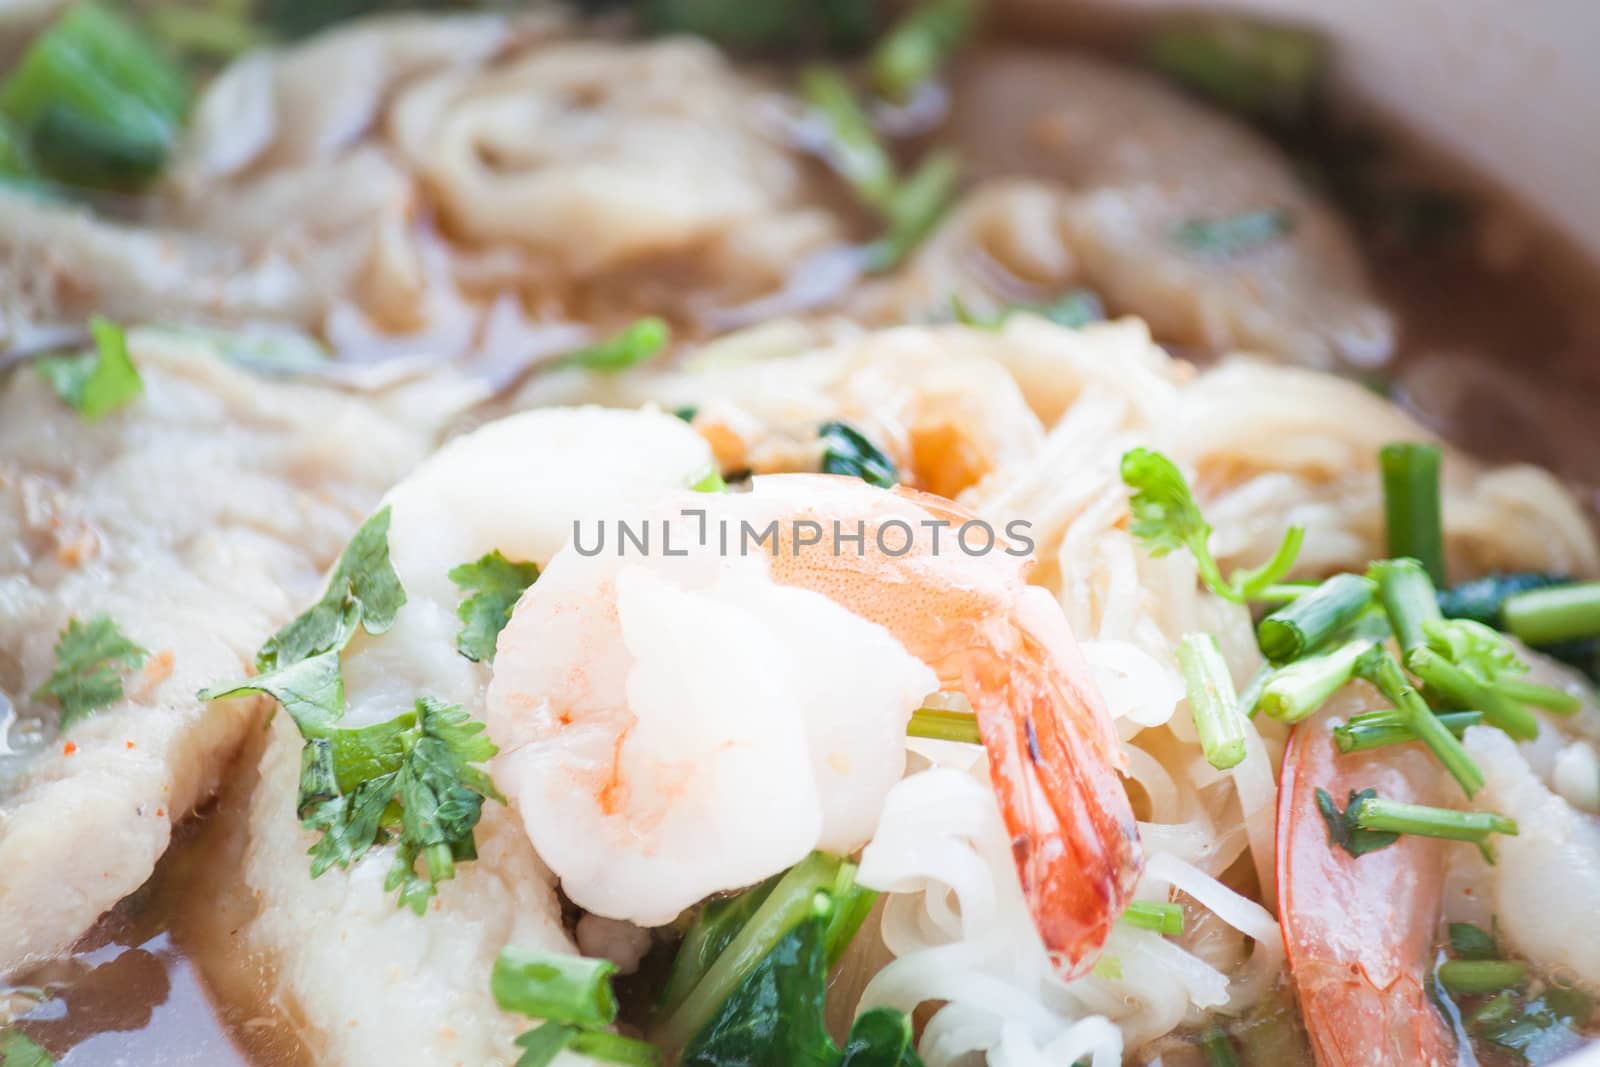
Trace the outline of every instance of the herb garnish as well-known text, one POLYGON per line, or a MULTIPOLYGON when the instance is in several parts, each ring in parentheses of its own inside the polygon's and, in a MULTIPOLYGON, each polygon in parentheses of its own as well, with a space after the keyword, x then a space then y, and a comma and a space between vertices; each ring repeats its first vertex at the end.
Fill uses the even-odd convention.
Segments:
POLYGON ((61 400, 91 423, 129 403, 142 392, 143 383, 128 353, 125 335, 121 327, 101 316, 92 316, 89 325, 95 344, 95 351, 40 359, 36 365, 37 371, 53 388, 61 400))
POLYGON ((1260 568, 1237 570, 1225 579, 1209 549, 1210 526, 1205 520, 1181 472, 1164 454, 1138 447, 1124 454, 1121 463, 1121 478, 1133 491, 1129 501, 1132 520, 1130 531, 1153 556, 1161 557, 1178 548, 1188 548, 1195 558, 1203 581, 1218 595, 1237 604, 1252 598, 1287 574, 1296 559, 1306 531, 1300 527, 1290 527, 1273 557, 1260 568))
POLYGON ((521 595, 539 576, 539 567, 531 562, 513 562, 496 550, 473 562, 459 565, 448 572, 449 579, 469 594, 460 604, 457 613, 464 625, 457 639, 457 650, 468 659, 477 662, 493 662, 498 634, 510 620, 512 611, 521 595))
POLYGON ((59 728, 63 733, 93 712, 116 703, 124 694, 122 674, 141 667, 149 653, 127 638, 107 614, 98 614, 85 625, 72 618, 61 632, 55 645, 56 667, 48 679, 33 694, 35 700, 53 699, 61 709, 59 728))
POLYGON ((497 958, 490 983, 499 1008, 544 1021, 518 1037, 515 1042, 523 1051, 515 1067, 546 1067, 564 1048, 602 1061, 640 1067, 654 1067, 661 1059, 651 1044, 606 1031, 614 1022, 619 1008, 611 984, 617 968, 608 960, 506 947, 497 958))
POLYGON ((1172 229, 1171 235, 1174 242, 1198 254, 1220 258, 1235 256, 1267 245, 1288 234, 1293 228, 1293 216, 1285 209, 1268 209, 1215 219, 1199 218, 1188 219, 1172 229))
POLYGON ((1327 825, 1330 842, 1356 857, 1391 845, 1399 839, 1399 833, 1362 829, 1355 820, 1355 814, 1361 803, 1377 796, 1375 788, 1350 792, 1345 809, 1341 811, 1332 797, 1326 790, 1319 787, 1314 791, 1318 808, 1327 825))
POLYGON ((821 468, 823 473, 858 477, 872 485, 888 489, 898 483, 898 472, 893 462, 864 435, 844 422, 833 421, 823 424, 818 431, 824 446, 821 468))
POLYGON ((669 325, 662 319, 652 316, 639 319, 620 333, 573 352, 561 359, 559 365, 579 368, 603 374, 613 374, 638 366, 653 359, 664 351, 670 341, 671 333, 669 325))
POLYGON ((45 1049, 19 1030, 8 1028, 0 1031, 0 1067, 55 1067, 55 1062, 45 1049))

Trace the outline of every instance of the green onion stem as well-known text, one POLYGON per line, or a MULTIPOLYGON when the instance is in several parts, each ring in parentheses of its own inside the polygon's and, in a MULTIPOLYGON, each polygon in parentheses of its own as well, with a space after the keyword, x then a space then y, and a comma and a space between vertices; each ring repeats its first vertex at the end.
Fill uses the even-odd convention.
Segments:
POLYGON ((1215 640, 1210 634, 1192 633, 1184 636, 1179 644, 1177 655, 1185 682, 1191 711, 1204 754, 1210 764, 1220 770, 1232 768, 1242 762, 1246 754, 1246 719, 1239 713, 1238 702, 1230 674, 1215 640))
POLYGON ((1492 687, 1496 692, 1511 700, 1535 706, 1559 714, 1573 714, 1581 708, 1582 702, 1579 697, 1565 690, 1528 681, 1523 678, 1505 677, 1494 680, 1492 687))
POLYGON ((704 976, 676 1009, 664 1018, 651 1036, 654 1043, 671 1055, 684 1048, 772 949, 774 945, 804 920, 814 916, 829 917, 834 907, 827 893, 838 879, 841 860, 816 851, 790 869, 706 971, 704 976))
POLYGON ((1377 797, 1368 797, 1357 802, 1354 817, 1355 824, 1362 829, 1424 836, 1481 843, 1492 833, 1517 835, 1517 824, 1511 819, 1493 812, 1463 811, 1409 803, 1377 797))
POLYGON ((573 352, 561 359, 559 365, 578 367, 600 373, 617 373, 639 365, 653 358, 664 350, 670 340, 670 327, 663 319, 652 316, 637 320, 619 334, 573 352))
POLYGON ((1528 978, 1529 966, 1526 962, 1506 960, 1451 960, 1438 965, 1437 975, 1440 982, 1451 994, 1462 995, 1493 993, 1523 985, 1528 978))
POLYGON ((1435 584, 1445 583, 1444 546, 1441 513, 1440 480, 1441 450, 1437 445, 1421 443, 1394 443, 1382 447, 1380 456, 1389 556, 1400 558, 1408 557, 1419 561, 1435 584))
POLYGON ((1486 721, 1517 740, 1530 740, 1538 735, 1538 720, 1529 709, 1503 694, 1497 684, 1484 683, 1431 648, 1421 648, 1414 651, 1407 661, 1411 671, 1443 699, 1456 706, 1480 709, 1486 721))
POLYGON ((1206 1031, 1202 1039, 1202 1046, 1208 1067, 1240 1067, 1240 1062, 1234 1048, 1233 1042, 1221 1027, 1214 1023, 1206 1031))
POLYGON ((1433 583, 1421 564, 1415 559, 1403 558, 1380 561, 1370 566, 1369 575, 1376 583, 1379 596, 1407 665, 1413 651, 1427 646, 1425 624, 1442 620, 1433 583))
POLYGON ((655 1067, 662 1062, 660 1053, 654 1046, 645 1041, 606 1031, 582 1030, 572 1034, 565 1048, 580 1056, 585 1056, 592 1060, 627 1067, 655 1067))
POLYGON ((864 112, 850 83, 838 70, 814 65, 801 72, 798 89, 806 103, 825 120, 829 128, 828 160, 863 202, 881 213, 887 213, 899 181, 895 165, 864 112))
POLYGON ((1327 652, 1308 656, 1276 671, 1266 682, 1261 692, 1259 707, 1267 716, 1292 724, 1307 718, 1339 689, 1353 677, 1359 658, 1374 646, 1374 638, 1362 636, 1352 639, 1327 652))
POLYGON ((1253 593, 1252 599, 1264 602, 1283 602, 1292 601, 1318 587, 1320 583, 1312 581, 1287 581, 1266 585, 1253 593))
POLYGON ((907 727, 907 735, 915 737, 978 744, 982 743, 975 713, 955 711, 943 709, 921 708, 914 712, 907 727))
POLYGON ((1355 672, 1378 688, 1406 720, 1413 734, 1424 742, 1462 787, 1469 799, 1484 783, 1483 773, 1459 741, 1431 710, 1408 680, 1398 661, 1382 645, 1373 645, 1359 657, 1355 672))
POLYGON ((1361 615, 1371 603, 1375 587, 1371 580, 1349 573, 1334 576, 1265 617, 1257 627, 1258 641, 1263 654, 1274 663, 1287 663, 1314 651, 1361 615))
POLYGON ((1506 629, 1526 644, 1541 645, 1600 636, 1600 581, 1556 586, 1514 594, 1506 599, 1502 607, 1502 620, 1506 629))
POLYGON ((903 102, 909 99, 919 86, 935 77, 968 35, 976 16, 973 0, 927 0, 899 19, 874 49, 869 61, 869 72, 874 88, 887 99, 903 102))
POLYGON ((932 154, 895 189, 884 212, 887 224, 886 233, 868 247, 866 270, 872 274, 892 269, 904 260, 934 229, 954 198, 959 180, 959 171, 955 156, 946 150, 932 154))
MULTIPOLYGON (((1334 727, 1334 739, 1342 754, 1418 740, 1404 716, 1392 708, 1353 716, 1344 723, 1334 727)), ((1483 717, 1481 712, 1470 710, 1439 713, 1437 717, 1451 733, 1459 738, 1468 726, 1479 724, 1483 717)))
POLYGON ((1238 708, 1241 714, 1248 718, 1253 718, 1259 707, 1261 696, 1267 683, 1274 674, 1274 668, 1268 663, 1263 663, 1254 673, 1239 697, 1238 708))
POLYGON ((502 950, 494 965, 491 981, 492 991, 499 1008, 534 1018, 592 1028, 608 1027, 615 1019, 618 1007, 610 984, 617 967, 608 960, 511 947, 502 950))
POLYGON ((1176 903, 1134 900, 1120 917, 1122 922, 1135 927, 1155 931, 1168 936, 1177 936, 1183 934, 1184 918, 1182 906, 1176 903))

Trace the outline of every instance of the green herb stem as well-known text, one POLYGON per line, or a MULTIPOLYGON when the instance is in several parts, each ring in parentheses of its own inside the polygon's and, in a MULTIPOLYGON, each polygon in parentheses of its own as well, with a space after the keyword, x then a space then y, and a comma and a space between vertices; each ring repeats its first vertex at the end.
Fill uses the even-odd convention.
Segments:
POLYGON ((1247 722, 1238 710, 1238 701, 1230 675, 1215 639, 1209 634, 1192 633, 1184 636, 1179 645, 1177 655, 1185 682, 1190 708, 1205 757, 1213 767, 1223 771, 1236 766, 1245 759, 1247 722))
POLYGON ((1481 843, 1491 834, 1517 835, 1517 825, 1513 820, 1493 812, 1463 811, 1397 801, 1379 797, 1369 797, 1358 801, 1353 817, 1356 824, 1361 829, 1481 843))
POLYGON ((1375 587, 1368 579, 1349 573, 1334 576, 1265 617, 1257 627, 1258 643, 1264 655, 1273 663, 1288 663, 1316 650, 1365 612, 1371 604, 1375 587))
POLYGON ((975 744, 983 743, 974 713, 928 708, 921 708, 914 712, 907 727, 907 736, 975 744))
POLYGON ((911 98, 917 88, 936 77, 969 34, 976 17, 975 4, 970 0, 928 0, 912 9, 899 19, 874 49, 869 61, 869 72, 874 88, 887 99, 903 102, 911 98))
POLYGON ((1506 960, 1450 960, 1439 965, 1437 975, 1440 982, 1451 994, 1464 995, 1494 993, 1523 985, 1528 980, 1529 968, 1526 962, 1506 960))
POLYGON ((1380 449, 1380 458, 1389 555, 1398 558, 1411 558, 1419 562, 1436 585, 1445 582, 1444 544, 1441 511, 1440 476, 1442 453, 1437 445, 1422 443, 1392 443, 1380 449))
POLYGON ((1491 685, 1495 691, 1510 700, 1535 706, 1557 714, 1573 714, 1582 708, 1582 701, 1579 697, 1565 690, 1528 681, 1518 677, 1497 678, 1491 685))
POLYGON ((1457 707, 1475 708, 1481 711, 1486 721, 1517 740, 1531 740, 1538 735, 1538 720, 1528 708, 1503 694, 1496 683, 1484 683, 1433 649, 1419 648, 1408 657, 1408 666, 1433 692, 1457 707))
POLYGON ((1181 905, 1171 902, 1158 902, 1134 900, 1120 917, 1120 921, 1138 928, 1155 931, 1168 936, 1180 936, 1184 929, 1184 913, 1181 905))
POLYGON ((619 334, 573 352, 561 359, 559 365, 579 368, 603 374, 614 374, 640 365, 654 358, 664 350, 670 341, 671 333, 669 325, 658 317, 649 316, 637 320, 619 334))
POLYGON ((1532 645, 1545 645, 1566 641, 1600 636, 1600 581, 1555 586, 1518 593, 1507 598, 1502 605, 1502 618, 1505 628, 1522 641, 1532 645))
POLYGON ((933 231, 955 197, 960 175, 955 154, 940 150, 930 155, 894 190, 885 210, 886 233, 868 247, 866 269, 870 273, 881 273, 897 266, 933 231))
POLYGON ((1457 738, 1432 711, 1408 680, 1398 661, 1382 645, 1373 645, 1362 653, 1356 666, 1356 673, 1378 688, 1404 718, 1413 734, 1424 742, 1462 787, 1469 799, 1484 785, 1484 775, 1457 738))
POLYGON ((832 166, 849 185, 862 202, 882 214, 887 214, 898 183, 896 167, 861 106, 852 86, 842 73, 830 67, 812 66, 801 72, 799 86, 800 96, 828 125, 828 159, 832 166))
MULTIPOLYGON (((1341 753, 1349 753, 1418 740, 1406 717, 1392 708, 1353 716, 1344 723, 1334 727, 1335 742, 1341 753)), ((1460 737, 1468 726, 1479 724, 1484 719, 1481 712, 1470 710, 1440 713, 1436 716, 1453 735, 1460 737)))

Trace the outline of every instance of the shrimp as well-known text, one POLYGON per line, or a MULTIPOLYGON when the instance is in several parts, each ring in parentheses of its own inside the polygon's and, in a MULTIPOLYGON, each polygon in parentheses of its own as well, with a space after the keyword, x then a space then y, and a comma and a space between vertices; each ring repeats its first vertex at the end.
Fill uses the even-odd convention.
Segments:
POLYGON ((520 601, 500 638, 487 704, 489 730, 501 748, 493 776, 518 809, 531 841, 576 903, 590 911, 643 924, 661 922, 710 893, 741 887, 782 869, 816 847, 851 853, 871 838, 889 788, 905 773, 905 723, 924 697, 935 688, 962 692, 974 709, 1020 882, 1044 944, 1066 976, 1084 972, 1130 899, 1143 864, 1112 725, 1056 602, 1022 580, 1029 564, 1005 541, 972 556, 955 539, 975 516, 947 500, 907 490, 881 491, 856 480, 813 475, 759 477, 748 494, 666 496, 649 507, 683 556, 586 554, 581 536, 562 550, 520 601), (770 530, 771 539, 746 552, 740 535, 770 530), (703 539, 680 517, 698 515, 703 539))
POLYGON ((1327 790, 1342 808, 1351 789, 1376 788, 1380 795, 1410 802, 1438 803, 1439 770, 1418 745, 1340 755, 1331 730, 1339 720, 1327 711, 1296 727, 1285 754, 1279 791, 1277 852, 1281 923, 1288 960, 1318 1062, 1326 1067, 1360 1067, 1397 1063, 1424 1065, 1455 1063, 1455 1039, 1427 997, 1424 984, 1441 909, 1447 844, 1438 840, 1406 834, 1395 844, 1356 859, 1331 843, 1314 795, 1318 786, 1327 790))

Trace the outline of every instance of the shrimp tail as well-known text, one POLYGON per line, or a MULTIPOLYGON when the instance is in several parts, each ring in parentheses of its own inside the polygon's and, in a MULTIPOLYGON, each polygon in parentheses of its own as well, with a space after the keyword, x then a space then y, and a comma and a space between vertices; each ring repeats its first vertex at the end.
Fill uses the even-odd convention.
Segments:
POLYGON ((991 778, 1012 842, 1013 855, 1024 895, 1045 945, 1065 978, 1086 972, 1133 895, 1143 864, 1133 812, 1117 771, 1123 764, 1109 715, 1059 612, 1022 611, 1015 617, 989 620, 980 632, 987 641, 966 658, 966 684, 987 753, 991 778))

